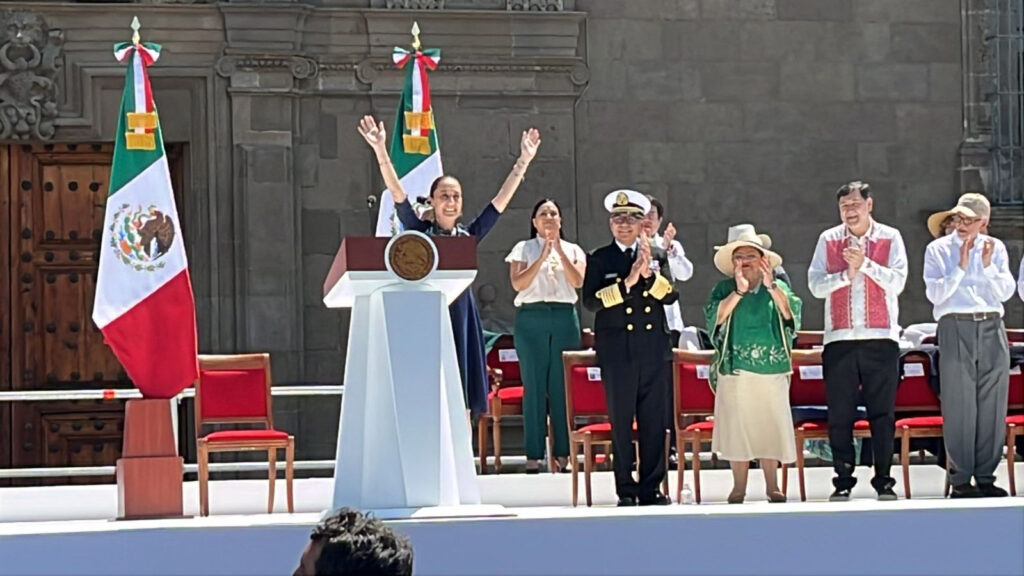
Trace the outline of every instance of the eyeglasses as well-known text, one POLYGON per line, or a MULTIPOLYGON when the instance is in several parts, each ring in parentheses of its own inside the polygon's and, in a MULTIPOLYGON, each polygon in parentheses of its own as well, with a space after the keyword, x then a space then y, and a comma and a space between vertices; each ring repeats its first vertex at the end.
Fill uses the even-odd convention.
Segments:
POLYGON ((628 214, 620 214, 612 217, 611 219, 612 223, 617 224, 635 224, 639 222, 642 218, 636 215, 628 214))
POLYGON ((958 215, 952 217, 952 224, 957 226, 962 225, 966 226, 970 226, 980 221, 980 218, 966 218, 958 215))

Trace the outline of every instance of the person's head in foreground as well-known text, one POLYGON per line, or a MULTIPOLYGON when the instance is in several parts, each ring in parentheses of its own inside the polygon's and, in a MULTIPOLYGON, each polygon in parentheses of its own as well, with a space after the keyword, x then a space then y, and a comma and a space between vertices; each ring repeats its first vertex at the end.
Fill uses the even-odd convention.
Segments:
POLYGON ((384 525, 381 521, 349 508, 340 508, 324 518, 312 531, 309 541, 292 576, 343 576, 354 575, 377 576, 411 576, 413 564, 413 552, 411 544, 407 538, 384 525))

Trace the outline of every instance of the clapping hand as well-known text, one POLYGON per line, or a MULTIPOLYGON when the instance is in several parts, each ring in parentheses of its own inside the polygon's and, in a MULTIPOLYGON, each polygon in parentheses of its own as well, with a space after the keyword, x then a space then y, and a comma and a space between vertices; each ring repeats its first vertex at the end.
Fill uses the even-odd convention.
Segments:
POLYGON ((775 281, 774 272, 767 257, 762 257, 759 261, 759 266, 761 273, 763 286, 766 288, 770 288, 775 281))
POLYGON ((995 243, 993 239, 989 238, 990 239, 985 240, 983 245, 982 252, 982 262, 983 268, 987 268, 991 265, 994 252, 995 243))
POLYGON ((666 227, 665 231, 663 235, 664 245, 665 250, 672 250, 672 243, 677 232, 673 224, 669 223, 666 227))
POLYGON ((848 277, 851 281, 860 270, 865 260, 865 252, 858 246, 853 246, 843 249, 843 257, 848 265, 848 277))
POLYGON ((962 270, 966 270, 969 264, 970 258, 970 252, 973 248, 976 237, 976 235, 972 235, 965 240, 964 240, 960 248, 959 262, 959 266, 962 270))

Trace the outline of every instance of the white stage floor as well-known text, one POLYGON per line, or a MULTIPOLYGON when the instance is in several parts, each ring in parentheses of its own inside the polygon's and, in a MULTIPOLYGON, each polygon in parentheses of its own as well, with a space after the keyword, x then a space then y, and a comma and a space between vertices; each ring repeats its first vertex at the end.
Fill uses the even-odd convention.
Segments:
MULTIPOLYGON (((1024 574, 1024 497, 957 501, 942 499, 943 471, 936 466, 912 466, 913 500, 877 503, 868 482, 871 470, 859 467, 853 503, 829 503, 831 469, 807 469, 808 503, 799 503, 794 472, 791 478, 789 504, 764 503, 761 471, 751 471, 748 504, 737 506, 723 504, 732 479, 728 469, 702 473, 703 505, 616 509, 611 473, 598 473, 594 482, 596 507, 570 508, 570 475, 490 475, 479 477, 484 503, 506 505, 509 517, 477 519, 407 520, 391 524, 411 537, 416 553, 416 574, 868 574, 1024 574)), ((113 522, 117 496, 113 485, 0 489, 0 575, 112 574, 290 574, 312 527, 330 501, 332 479, 305 479, 296 481, 296 515, 284 513, 284 482, 278 481, 275 515, 266 515, 266 481, 225 481, 211 483, 211 517, 160 521, 113 522)), ((185 514, 197 513, 197 485, 185 484, 185 514)), ((998 472, 998 483, 1006 485, 1005 462, 998 472)), ((1024 464, 1017 464, 1017 476, 1024 481, 1024 464)))

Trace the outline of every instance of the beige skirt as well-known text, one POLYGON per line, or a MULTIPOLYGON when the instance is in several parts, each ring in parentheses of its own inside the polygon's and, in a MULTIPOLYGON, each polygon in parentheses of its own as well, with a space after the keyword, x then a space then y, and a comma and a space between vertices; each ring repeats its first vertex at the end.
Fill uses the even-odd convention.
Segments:
POLYGON ((737 375, 719 375, 716 394, 712 443, 712 450, 720 454, 721 458, 728 461, 747 461, 755 459, 771 459, 790 464, 796 460, 796 453, 794 429, 789 399, 790 378, 788 374, 762 375, 739 370, 737 375))

